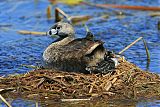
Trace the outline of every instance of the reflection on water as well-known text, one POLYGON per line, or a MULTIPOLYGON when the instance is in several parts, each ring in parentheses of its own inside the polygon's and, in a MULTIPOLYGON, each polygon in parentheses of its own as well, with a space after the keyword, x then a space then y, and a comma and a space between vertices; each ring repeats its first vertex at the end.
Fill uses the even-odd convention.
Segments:
MULTIPOLYGON (((14 107, 39 107, 41 105, 37 104, 37 102, 33 101, 25 100, 18 98, 20 99, 7 99, 8 102, 14 107), (38 105, 39 105, 39 106, 35 106, 38 105)), ((0 107, 7 107, 4 103, 0 101, 0 107)))
MULTIPOLYGON (((42 61, 41 62, 42 53, 47 46, 54 40, 52 38, 46 37, 27 35, 21 35, 16 32, 19 30, 44 31, 47 31, 48 29, 54 22, 53 20, 48 21, 46 17, 46 9, 49 4, 48 0, 38 0, 34 2, 30 0, 1 0, 0 3, 0 56, 0 75, 5 75, 17 73, 24 73, 31 69, 22 67, 21 64, 36 65, 40 65, 42 61)), ((149 68, 150 71, 160 73, 160 31, 157 30, 157 23, 160 17, 150 17, 148 12, 135 11, 123 10, 124 12, 129 13, 127 16, 121 17, 118 16, 110 10, 92 7, 83 5, 73 6, 69 6, 62 4, 58 4, 54 6, 53 5, 53 9, 58 6, 59 7, 66 12, 71 15, 90 15, 94 17, 86 23, 90 29, 96 36, 96 38, 101 39, 105 42, 105 47, 118 53, 120 51, 126 46, 142 35, 147 42, 150 51, 151 57, 151 62, 149 68), (111 16, 108 19, 100 17, 106 15, 111 16), (84 11, 81 11, 83 7, 84 11)), ((128 60, 134 63, 143 69, 146 69, 147 59, 145 52, 144 46, 142 41, 140 41, 124 53, 124 54, 128 60)), ((99 1, 93 0, 89 0, 95 3, 113 3, 122 4, 152 6, 159 6, 159 0, 136 0, 132 1, 128 0, 103 0, 99 1)), ((20 99, 16 99, 11 103, 15 106, 24 106, 28 104, 31 106, 35 106, 35 102, 25 101, 20 99)), ((86 33, 84 27, 81 25, 77 25, 75 28, 78 37, 82 37, 86 33)), ((148 104, 145 106, 160 106, 159 101, 152 101, 150 102, 140 102, 136 105, 140 107, 144 104, 148 104)), ((3 106, 3 103, 0 104, 3 106)))
POLYGON ((137 107, 160 107, 160 100, 152 100, 148 101, 142 101, 137 103, 137 107))
MULTIPOLYGON (((159 107, 160 105, 160 100, 140 100, 138 103, 133 101, 126 100, 122 100, 108 101, 100 101, 96 102, 90 101, 92 102, 87 101, 83 102, 85 101, 75 102, 53 102, 52 100, 48 101, 44 101, 42 102, 26 100, 18 98, 19 99, 7 99, 8 102, 14 107, 56 107, 54 106, 59 107, 65 107, 63 106, 68 107, 159 107)), ((4 103, 0 101, 0 107, 7 107, 4 103)))

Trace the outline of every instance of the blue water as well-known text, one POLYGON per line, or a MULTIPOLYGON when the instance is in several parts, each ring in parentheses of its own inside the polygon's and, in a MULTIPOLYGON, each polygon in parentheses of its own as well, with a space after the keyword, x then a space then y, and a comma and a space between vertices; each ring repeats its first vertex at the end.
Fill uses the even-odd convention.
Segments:
MULTIPOLYGON (((39 103, 35 101, 30 101, 28 100, 29 101, 25 100, 18 98, 16 99, 10 99, 6 100, 11 103, 10 104, 14 107, 36 107, 36 105, 39 105, 38 107, 41 105, 36 103, 39 103)), ((0 107, 7 107, 4 103, 0 101, 0 107)))
MULTIPOLYGON (((48 20, 46 16, 46 7, 51 4, 46 0, 0 0, 0 75, 7 75, 17 73, 24 73, 32 69, 26 68, 21 66, 22 64, 33 65, 41 65, 42 61, 42 54, 44 50, 54 39, 46 36, 21 35, 16 32, 20 30, 41 31, 45 32, 51 27, 54 22, 54 10, 53 13, 53 20, 48 20)), ((160 32, 157 28, 157 24, 160 19, 160 17, 150 17, 149 14, 151 12, 146 12, 129 10, 107 9, 98 8, 84 5, 73 6, 69 6, 61 3, 54 5, 52 5, 53 11, 55 7, 59 7, 67 13, 72 16, 77 15, 89 15, 93 17, 93 18, 86 22, 91 31, 96 35, 96 38, 101 39, 105 42, 105 47, 117 53, 140 36, 143 36, 147 43, 150 53, 151 57, 151 61, 148 70, 152 72, 160 73, 160 32), (122 11, 128 14, 124 17, 117 15, 115 11, 122 11), (105 15, 109 15, 109 18, 101 18, 105 15)), ((147 58, 144 47, 143 43, 144 42, 140 41, 123 53, 127 60, 134 63, 142 69, 146 70, 147 58)), ((133 0, 135 1, 127 0, 104 0, 98 1, 94 0, 90 0, 91 2, 98 3, 103 3, 124 4, 131 5, 154 6, 160 6, 160 0, 133 0)), ((77 37, 83 37, 86 32, 82 25, 75 25, 77 37)))

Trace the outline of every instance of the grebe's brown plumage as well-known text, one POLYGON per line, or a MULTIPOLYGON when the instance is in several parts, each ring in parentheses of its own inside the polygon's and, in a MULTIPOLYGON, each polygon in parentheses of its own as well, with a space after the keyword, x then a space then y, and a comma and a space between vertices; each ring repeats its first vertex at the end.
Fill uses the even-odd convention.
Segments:
POLYGON ((106 55, 107 51, 105 49, 103 45, 103 42, 99 40, 95 40, 91 37, 93 36, 90 32, 85 38, 81 38, 75 39, 74 29, 73 28, 70 24, 62 22, 58 22, 48 31, 49 35, 55 34, 59 36, 60 38, 47 47, 43 54, 43 58, 46 64, 49 68, 54 68, 59 70, 68 71, 81 72, 85 73, 94 72, 104 72, 104 69, 100 69, 101 71, 97 71, 99 70, 99 68, 102 68, 99 64, 103 63, 103 67, 106 65, 105 63, 113 65, 114 66, 109 67, 107 66, 108 68, 105 67, 106 71, 113 69, 115 66, 114 61, 110 61, 109 63, 107 58, 106 60, 106 55))

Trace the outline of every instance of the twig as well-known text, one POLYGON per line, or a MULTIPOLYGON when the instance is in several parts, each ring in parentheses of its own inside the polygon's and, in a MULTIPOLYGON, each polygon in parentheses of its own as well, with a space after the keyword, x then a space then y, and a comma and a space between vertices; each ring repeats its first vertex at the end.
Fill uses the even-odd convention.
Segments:
POLYGON ((23 64, 21 66, 28 68, 30 68, 37 69, 38 67, 33 65, 29 65, 23 64))
POLYGON ((24 90, 31 91, 30 87, 24 86, 22 86, 20 87, 24 90))
MULTIPOLYGON (((135 6, 123 5, 109 4, 94 4, 94 6, 104 8, 108 8, 106 9, 111 8, 116 8, 125 9, 136 10, 149 11, 160 11, 160 7, 156 7, 142 6, 135 6)), ((84 2, 81 3, 85 4, 90 5, 90 3, 84 2)), ((93 5, 93 4, 92 3, 92 5, 93 5)))
POLYGON ((38 102, 36 100, 35 105, 37 107, 39 107, 38 102))
MULTIPOLYGON (((58 20, 60 18, 58 14, 59 13, 65 17, 69 22, 70 20, 70 16, 68 15, 63 11, 59 8, 55 8, 55 17, 57 18, 58 16, 58 20)), ((56 20, 57 20, 57 19, 56 18, 56 20)))
POLYGON ((80 101, 90 101, 90 97, 89 99, 61 99, 62 102, 67 102, 80 101))
POLYGON ((157 26, 158 30, 160 30, 160 21, 158 21, 157 26))
POLYGON ((149 11, 160 11, 160 7, 156 7, 142 6, 133 6, 125 5, 121 5, 107 4, 97 4, 97 6, 104 7, 110 7, 114 8, 127 9, 136 10, 149 11))
POLYGON ((92 18, 91 16, 87 15, 84 15, 80 16, 70 16, 69 21, 70 19, 73 24, 80 22, 83 22, 87 21, 92 18))
POLYGON ((104 87, 106 91, 109 91, 110 89, 117 80, 116 76, 112 81, 107 82, 106 86, 104 87))
POLYGON ((60 17, 59 12, 59 8, 55 8, 55 22, 57 22, 61 21, 62 18, 60 17))
POLYGON ((28 34, 31 35, 46 35, 46 32, 42 32, 30 31, 25 30, 21 30, 16 32, 18 32, 18 33, 26 35, 28 34))
POLYGON ((51 19, 51 6, 49 5, 46 10, 48 20, 49 19, 51 19))
POLYGON ((103 86, 105 87, 106 91, 108 91, 111 88, 112 84, 114 84, 117 81, 117 77, 121 76, 122 74, 124 74, 126 71, 125 71, 119 74, 111 76, 107 81, 104 82, 100 85, 100 87, 103 87, 103 86), (104 86, 106 84, 106 86, 104 86), (113 79, 113 80, 112 79, 113 79), (112 81, 111 81, 112 80, 112 81))
POLYGON ((45 78, 41 78, 37 85, 36 84, 35 88, 39 88, 45 81, 45 78))
POLYGON ((138 98, 137 97, 137 90, 135 86, 133 86, 133 91, 134 99, 138 98))
POLYGON ((89 93, 92 93, 93 89, 94 85, 95 87, 96 79, 95 81, 91 83, 91 86, 89 90, 89 93))
POLYGON ((140 37, 137 39, 129 45, 119 52, 119 54, 121 54, 132 46, 137 42, 143 38, 144 37, 140 37))
POLYGON ((144 46, 146 51, 147 59, 146 70, 150 69, 149 68, 150 62, 150 54, 145 40, 143 39, 144 46))
POLYGON ((92 93, 93 88, 93 84, 92 84, 89 90, 89 93, 92 93))
POLYGON ((109 91, 109 90, 112 86, 112 84, 110 80, 109 82, 106 82, 108 83, 104 86, 105 90, 105 91, 109 91))
POLYGON ((135 87, 141 87, 143 85, 148 85, 153 84, 157 84, 157 82, 147 82, 143 83, 139 83, 135 84, 135 87))
MULTIPOLYGON (((42 77, 45 78, 47 80, 53 81, 59 83, 60 84, 62 82, 54 77, 49 76, 45 75, 42 77)), ((65 84, 62 85, 67 86, 65 84)), ((58 75, 58 77, 59 77, 59 76, 58 75)))
POLYGON ((12 107, 1 94, 0 93, 0 98, 8 107, 12 107))
POLYGON ((128 13, 126 13, 122 12, 124 11, 119 11, 118 9, 118 11, 106 6, 99 6, 102 4, 95 4, 87 2, 83 2, 85 1, 81 2, 81 4, 83 4, 96 7, 108 9, 115 13, 119 15, 127 14, 132 15, 128 13))
POLYGON ((145 40, 143 39, 142 38, 146 52, 147 56, 147 61, 150 62, 150 54, 145 40))
POLYGON ((149 16, 153 17, 160 16, 160 12, 156 12, 152 13, 149 13, 149 16))
POLYGON ((59 13, 64 16, 67 20, 69 22, 73 24, 83 21, 86 21, 90 19, 92 17, 88 15, 80 16, 71 16, 67 15, 64 11, 59 8, 55 8, 55 22, 57 22, 61 21, 62 17, 60 17, 59 13))
POLYGON ((90 31, 87 25, 85 23, 84 26, 86 30, 86 32, 90 32, 90 31))
POLYGON ((112 80, 112 84, 114 84, 117 80, 117 78, 115 78, 112 80))
POLYGON ((13 88, 6 88, 4 89, 0 89, 0 94, 1 94, 11 91, 16 90, 13 88))
POLYGON ((122 73, 115 75, 114 75, 107 80, 109 81, 115 78, 120 76, 126 72, 127 71, 123 71, 122 73))
POLYGON ((106 94, 110 96, 113 95, 115 95, 115 93, 111 92, 103 92, 101 93, 106 94))

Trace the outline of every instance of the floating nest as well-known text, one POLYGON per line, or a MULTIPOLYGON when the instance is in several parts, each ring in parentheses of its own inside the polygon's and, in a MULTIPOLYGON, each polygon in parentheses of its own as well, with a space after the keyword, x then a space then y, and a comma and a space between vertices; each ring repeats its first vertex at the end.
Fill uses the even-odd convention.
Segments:
POLYGON ((29 72, 25 74, 3 77, 0 78, 0 86, 2 90, 0 94, 5 93, 4 95, 9 95, 9 97, 14 96, 30 99, 48 99, 57 100, 61 99, 70 98, 74 99, 78 98, 103 99, 128 99, 151 98, 160 98, 160 76, 156 74, 142 70, 133 64, 127 61, 123 60, 121 60, 120 64, 115 70, 115 72, 107 74, 87 74, 71 72, 67 72, 51 70, 34 70, 29 72), (6 94, 8 93, 13 93, 11 94, 6 94))

